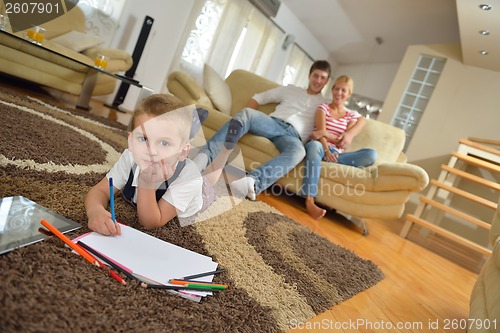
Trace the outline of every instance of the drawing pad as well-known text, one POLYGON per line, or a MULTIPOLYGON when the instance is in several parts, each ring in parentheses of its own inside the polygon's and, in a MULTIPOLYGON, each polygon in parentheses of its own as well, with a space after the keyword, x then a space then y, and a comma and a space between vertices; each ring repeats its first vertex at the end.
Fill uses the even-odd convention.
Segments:
POLYGON ((18 248, 26 246, 45 239, 47 236, 37 230, 42 226, 40 222, 43 218, 48 221, 63 233, 78 229, 81 225, 38 204, 28 199, 21 196, 16 196, 12 197, 7 197, 0 199, 0 255, 18 248))

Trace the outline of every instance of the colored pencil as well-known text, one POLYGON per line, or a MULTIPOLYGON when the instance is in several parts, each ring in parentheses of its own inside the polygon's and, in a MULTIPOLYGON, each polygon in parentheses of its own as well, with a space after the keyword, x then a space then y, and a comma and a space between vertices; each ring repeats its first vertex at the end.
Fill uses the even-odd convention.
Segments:
POLYGON ((92 264, 97 266, 100 267, 100 265, 98 261, 81 247, 73 242, 55 227, 47 221, 42 219, 41 224, 70 247, 92 264))
POLYGON ((224 285, 220 285, 204 283, 190 283, 186 282, 182 283, 176 282, 170 282, 169 280, 169 283, 176 285, 178 285, 190 288, 197 288, 210 290, 215 289, 220 290, 224 290, 228 288, 228 287, 224 285))
MULTIPOLYGON (((109 269, 109 275, 117 281, 123 285, 126 285, 127 283, 123 278, 114 271, 111 269, 109 269)), ((102 265, 103 269, 105 269, 104 265, 103 267, 102 265)))
POLYGON ((176 280, 188 280, 197 278, 206 276, 213 275, 224 272, 224 269, 218 269, 220 270, 213 271, 197 274, 192 275, 183 277, 183 278, 176 280))
POLYGON ((218 291, 220 290, 218 289, 197 288, 193 287, 179 286, 164 285, 148 284, 143 282, 142 284, 141 282, 141 286, 145 288, 158 289, 174 290, 179 291, 201 291, 205 292, 218 291))
MULTIPOLYGON (((122 285, 126 285, 127 283, 121 276, 98 260, 94 258, 99 264, 99 266, 103 269, 114 279, 118 282, 122 284, 122 285)), ((83 246, 84 250, 85 252, 85 248, 83 246)), ((80 245, 81 247, 81 244, 77 244, 80 245)), ((93 256, 90 254, 89 254, 89 255, 93 256)))
MULTIPOLYGON (((80 245, 76 244, 63 234, 56 228, 46 220, 41 220, 41 224, 49 230, 52 234, 56 236, 69 246, 80 255, 92 264, 99 267, 104 268, 104 265, 102 264, 82 247, 80 245)), ((109 275, 121 284, 126 285, 126 281, 125 281, 115 272, 109 269, 109 275)))
POLYGON ((94 249, 81 241, 78 241, 78 244, 83 248, 92 254, 118 271, 122 273, 131 279, 136 279, 136 277, 122 268, 111 260, 94 249))
POLYGON ((195 286, 202 286, 213 287, 217 289, 227 289, 229 285, 223 284, 217 284, 208 282, 200 281, 186 280, 182 280, 170 279, 168 283, 176 285, 195 286))
POLYGON ((114 194, 113 180, 110 176, 109 181, 110 199, 110 208, 112 221, 116 224, 115 213, 114 194))

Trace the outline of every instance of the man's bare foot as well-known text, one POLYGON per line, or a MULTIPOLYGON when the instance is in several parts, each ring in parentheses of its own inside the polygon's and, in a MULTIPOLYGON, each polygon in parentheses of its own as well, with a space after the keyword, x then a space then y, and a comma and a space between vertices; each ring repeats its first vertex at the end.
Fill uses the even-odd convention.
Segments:
POLYGON ((314 199, 315 198, 309 197, 306 200, 306 209, 310 216, 317 220, 325 216, 326 212, 326 210, 321 208, 315 204, 314 199))

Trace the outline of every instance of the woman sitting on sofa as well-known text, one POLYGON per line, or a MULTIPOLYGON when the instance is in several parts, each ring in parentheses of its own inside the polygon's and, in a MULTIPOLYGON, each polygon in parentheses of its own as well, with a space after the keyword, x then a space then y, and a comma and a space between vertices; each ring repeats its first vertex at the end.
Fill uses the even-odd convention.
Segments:
POLYGON ((372 165, 378 156, 373 149, 363 149, 352 152, 343 152, 349 146, 356 135, 360 133, 364 126, 366 121, 364 117, 356 111, 352 111, 344 107, 346 100, 351 96, 353 89, 353 79, 344 75, 337 78, 334 83, 332 89, 332 100, 331 104, 322 104, 318 106, 315 116, 315 129, 311 135, 311 140, 306 145, 305 172, 301 192, 306 198, 306 209, 311 216, 316 219, 322 218, 326 214, 326 210, 321 208, 316 205, 315 200, 318 194, 318 186, 321 169, 321 160, 357 167, 364 167, 372 165))

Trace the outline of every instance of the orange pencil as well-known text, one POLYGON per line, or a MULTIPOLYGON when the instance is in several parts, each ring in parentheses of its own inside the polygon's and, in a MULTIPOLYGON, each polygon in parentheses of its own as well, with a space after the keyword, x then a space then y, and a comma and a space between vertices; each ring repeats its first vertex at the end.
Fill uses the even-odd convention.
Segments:
POLYGON ((40 223, 56 236, 69 246, 88 261, 92 264, 101 267, 100 263, 92 256, 81 247, 73 242, 61 232, 51 224, 45 220, 42 219, 40 223))
MULTIPOLYGON (((92 264, 99 267, 105 269, 105 265, 101 263, 89 253, 83 249, 80 245, 74 243, 51 224, 45 220, 41 220, 41 224, 79 254, 92 264)), ((108 274, 114 279, 123 285, 127 284, 125 280, 114 271, 110 269, 108 274)))

